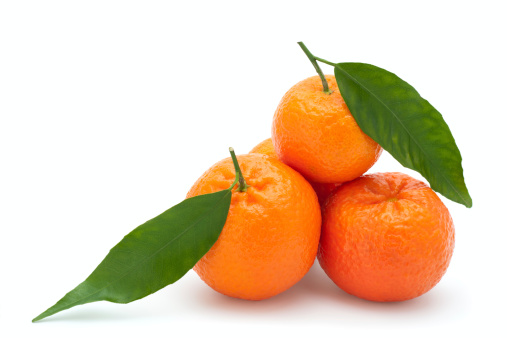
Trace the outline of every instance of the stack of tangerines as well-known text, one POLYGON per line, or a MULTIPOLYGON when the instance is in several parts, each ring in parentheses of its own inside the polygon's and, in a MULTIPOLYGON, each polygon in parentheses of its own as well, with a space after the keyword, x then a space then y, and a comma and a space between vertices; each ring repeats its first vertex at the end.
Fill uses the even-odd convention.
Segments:
MULTIPOLYGON (((383 149, 360 129, 340 94, 335 77, 326 76, 331 91, 323 92, 320 78, 315 76, 298 83, 285 94, 275 112, 272 129, 272 138, 262 142, 246 155, 237 157, 247 185, 246 191, 234 191, 227 220, 218 240, 194 268, 198 275, 215 290, 229 296, 245 299, 260 300, 274 296, 290 288, 304 276, 317 258, 324 271, 341 289, 355 296, 374 301, 403 301, 422 295, 437 284, 448 267, 454 246, 454 228, 450 214, 435 192, 424 183, 402 173, 380 173, 362 176, 379 158, 383 149)), ((235 179, 235 171, 232 160, 228 158, 215 164, 196 182, 187 195, 189 197, 227 189, 235 179)))

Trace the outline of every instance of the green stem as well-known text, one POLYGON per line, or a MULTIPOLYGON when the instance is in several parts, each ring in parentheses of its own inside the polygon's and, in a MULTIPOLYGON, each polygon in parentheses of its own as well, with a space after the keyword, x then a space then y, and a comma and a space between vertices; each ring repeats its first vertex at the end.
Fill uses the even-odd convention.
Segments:
POLYGON ((235 191, 243 192, 247 191, 247 188, 250 187, 246 182, 241 171, 240 167, 233 148, 231 147, 230 146, 229 151, 230 153, 232 158, 236 173, 236 177, 235 180, 228 190, 232 190, 235 185, 239 182, 239 186, 237 190, 235 191))
POLYGON ((303 42, 298 42, 299 45, 307 56, 317 72, 322 82, 323 88, 324 93, 329 94, 333 93, 332 92, 329 88, 328 82, 327 81, 320 67, 317 62, 317 58, 312 54, 304 44, 303 42))
POLYGON ((324 59, 314 56, 316 57, 314 57, 316 60, 329 65, 334 67, 338 64, 337 63, 333 63, 324 59))

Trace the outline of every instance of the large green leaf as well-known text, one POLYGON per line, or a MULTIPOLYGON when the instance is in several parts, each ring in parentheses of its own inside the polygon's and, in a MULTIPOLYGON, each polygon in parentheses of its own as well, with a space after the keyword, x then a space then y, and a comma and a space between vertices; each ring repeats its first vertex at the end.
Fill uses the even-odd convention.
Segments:
POLYGON ((433 189, 448 198, 468 207, 472 207, 472 201, 464 181, 461 155, 449 128, 440 113, 411 86, 394 74, 378 67, 372 65, 360 63, 340 63, 335 65, 335 76, 341 93, 346 103, 361 129, 394 157, 404 166, 415 170, 422 174, 428 181, 433 189))
POLYGON ((168 285, 173 283, 185 275, 212 246, 218 238, 227 218, 231 200, 231 190, 225 190, 210 194, 202 195, 187 199, 138 227, 122 239, 109 253, 86 280, 64 296, 61 300, 33 320, 37 321, 61 311, 79 305, 102 300, 118 303, 128 303, 151 294, 168 285))

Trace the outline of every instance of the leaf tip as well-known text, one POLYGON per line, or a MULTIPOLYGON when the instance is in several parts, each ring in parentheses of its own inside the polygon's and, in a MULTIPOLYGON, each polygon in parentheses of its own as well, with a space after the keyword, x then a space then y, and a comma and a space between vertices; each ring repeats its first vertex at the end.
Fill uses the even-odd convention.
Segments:
POLYGON ((39 321, 44 318, 46 317, 42 315, 44 314, 41 314, 37 316, 38 317, 33 318, 31 322, 34 323, 39 321))
POLYGON ((63 311, 61 310, 55 310, 55 306, 52 307, 46 310, 33 319, 32 318, 32 323, 38 322, 39 321, 45 318, 53 315, 58 312, 63 311))

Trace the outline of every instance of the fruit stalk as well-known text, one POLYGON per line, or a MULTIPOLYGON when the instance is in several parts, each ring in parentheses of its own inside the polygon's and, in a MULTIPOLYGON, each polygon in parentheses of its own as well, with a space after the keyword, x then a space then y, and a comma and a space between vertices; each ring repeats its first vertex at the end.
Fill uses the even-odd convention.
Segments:
POLYGON ((239 183, 239 187, 235 190, 241 192, 246 192, 248 187, 250 187, 246 182, 239 166, 239 164, 235 154, 234 150, 231 146, 229 149, 232 158, 236 173, 236 177, 235 180, 229 189, 230 191, 237 184, 235 183, 239 183))
POLYGON ((323 88, 324 93, 329 94, 333 93, 332 92, 329 88, 329 86, 325 77, 320 67, 317 62, 317 58, 312 54, 304 44, 303 42, 298 42, 298 44, 302 49, 314 67, 318 74, 322 82, 323 88))

